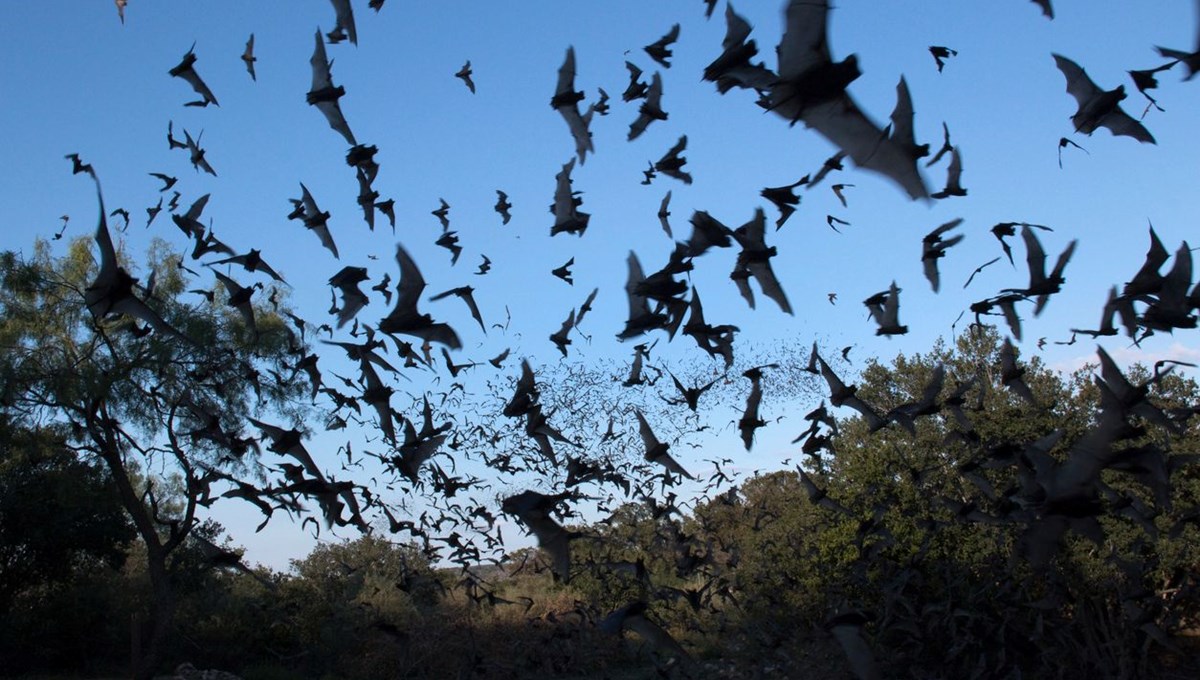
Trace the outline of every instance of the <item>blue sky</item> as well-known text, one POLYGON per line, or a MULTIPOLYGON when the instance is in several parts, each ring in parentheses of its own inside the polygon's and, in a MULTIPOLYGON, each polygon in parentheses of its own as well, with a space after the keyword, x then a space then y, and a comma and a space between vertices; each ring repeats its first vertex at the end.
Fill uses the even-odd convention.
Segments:
MULTIPOLYGON (((512 317, 508 332, 481 333, 458 300, 422 304, 423 310, 457 327, 465 345, 457 360, 484 360, 511 346, 510 375, 525 355, 551 375, 559 354, 546 338, 595 286, 602 291, 574 350, 578 356, 624 364, 632 348, 615 340, 625 321, 625 257, 634 249, 648 272, 661 267, 672 247, 654 215, 669 189, 676 238, 687 238, 692 210, 705 210, 732 227, 747 221, 759 205, 776 214, 758 192, 816 171, 835 149, 818 135, 761 110, 748 90, 721 95, 700 74, 721 49, 724 2, 709 21, 699 0, 579 2, 387 2, 378 14, 354 1, 359 44, 327 45, 335 83, 346 87, 341 107, 359 141, 379 146, 377 190, 397 203, 396 234, 380 216, 372 233, 360 218, 354 174, 343 162, 347 144, 306 101, 315 29, 331 30, 335 12, 328 1, 166 3, 131 0, 122 26, 111 2, 37 2, 22 6, 20 25, 0 46, 4 146, 0 147, 0 248, 30 251, 35 237, 51 237, 69 214, 68 236, 89 236, 94 228, 94 193, 61 156, 77 152, 98 170, 109 206, 129 209, 134 221, 124 237, 129 253, 141 253, 152 235, 182 243, 165 212, 147 231, 144 210, 160 197, 151 171, 178 176, 183 206, 207 192, 214 233, 240 252, 256 246, 293 286, 292 303, 307 318, 321 324, 330 300, 325 281, 344 265, 367 266, 374 286, 386 272, 396 279, 395 243, 410 249, 429 283, 427 294, 473 284, 487 325, 512 317), (568 128, 548 103, 567 47, 577 58, 576 86, 593 102, 601 86, 611 95, 612 114, 592 121, 595 152, 572 174, 592 223, 584 236, 549 236, 555 173, 574 155, 568 128), (619 100, 627 82, 625 59, 664 77, 663 107, 670 115, 630 143, 625 138, 638 106, 619 100), (286 215, 302 181, 328 212, 340 262, 286 215), (643 187, 641 171, 686 133, 690 187, 663 175, 643 187), (220 107, 183 107, 196 96, 185 82, 166 73, 194 43, 199 72, 219 99, 220 107), (185 153, 166 148, 167 121, 201 139, 218 178, 194 172, 185 153), (464 251, 456 267, 434 242, 442 230, 432 214, 444 197, 464 251), (671 69, 661 69, 642 50, 680 22, 671 69), (251 81, 239 57, 249 34, 256 34, 257 82, 251 81), (514 219, 505 227, 492 209, 499 188, 511 197, 514 219), (576 262, 573 288, 548 273, 572 256, 576 262), (475 95, 453 75, 469 58, 474 69, 475 95), (490 275, 473 275, 484 253, 494 262, 490 275)), ((1200 89, 1182 81, 1182 67, 1160 75, 1159 103, 1143 120, 1159 143, 1150 146, 1100 130, 1090 137, 1071 133, 1076 106, 1050 53, 1077 61, 1102 89, 1126 85, 1125 111, 1137 117, 1146 105, 1125 72, 1163 64, 1153 45, 1195 50, 1197 9, 1185 0, 1157 3, 1154 15, 1135 2, 1058 0, 1053 22, 1028 1, 956 2, 888 3, 842 0, 831 14, 828 40, 835 60, 856 52, 863 74, 848 90, 871 119, 886 123, 901 74, 913 94, 917 140, 939 147, 943 120, 962 154, 967 197, 916 203, 880 176, 847 168, 806 193, 796 215, 767 241, 779 249, 773 264, 796 311, 789 317, 763 297, 751 312, 727 277, 736 254, 716 251, 697 260, 693 281, 703 297, 708 321, 740 326, 739 349, 780 341, 837 349, 854 344, 851 359, 925 350, 971 302, 1027 282, 1019 237, 1013 244, 1018 267, 998 262, 961 290, 972 269, 1001 254, 988 229, 999 221, 1026 221, 1054 227, 1040 238, 1052 260, 1072 239, 1080 239, 1063 288, 1037 320, 1027 315, 1022 351, 1034 352, 1037 339, 1068 340, 1068 327, 1095 328, 1109 287, 1127 281, 1142 263, 1150 221, 1170 251, 1195 234, 1194 185, 1200 163, 1200 137, 1194 132, 1200 89), (966 239, 941 260, 942 292, 934 295, 921 274, 921 237, 935 226, 961 216, 966 239), (910 334, 879 339, 860 301, 894 281, 902 288, 900 317, 910 334), (959 50, 939 75, 927 48, 932 44, 959 50), (1066 148, 1060 170, 1055 147, 1064 135, 1088 149, 1066 148), (826 226, 827 214, 850 222, 839 235, 826 226), (828 187, 850 183, 844 208, 828 187)), ((312 540, 278 520, 257 536, 253 508, 218 513, 251 559, 279 567, 308 550, 312 540)), ((763 431, 753 452, 746 455, 729 426, 704 446, 714 455, 732 454, 747 472, 790 456, 799 417, 763 431)), ((741 1, 734 8, 752 24, 762 59, 773 68, 784 3, 741 1)), ((1054 366, 1072 368, 1093 357, 1096 344, 1083 337, 1073 347, 1047 345, 1043 357, 1054 366)), ((1147 340, 1143 356, 1198 357, 1193 335, 1147 340)), ((707 360, 687 337, 656 349, 656 360, 707 360)), ((769 390, 764 412, 784 417, 813 405, 772 403, 769 390)), ((374 293, 359 319, 374 323, 388 308, 374 293)), ((945 161, 925 172, 931 191, 945 184, 945 161)), ((1136 358, 1119 337, 1104 344, 1117 357, 1136 358)), ((329 458, 340 440, 317 438, 329 458)))

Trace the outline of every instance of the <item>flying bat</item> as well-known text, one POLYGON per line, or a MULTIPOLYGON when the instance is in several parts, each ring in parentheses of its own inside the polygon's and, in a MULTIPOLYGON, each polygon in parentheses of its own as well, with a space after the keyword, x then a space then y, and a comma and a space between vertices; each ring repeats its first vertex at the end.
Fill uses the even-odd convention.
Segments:
POLYGON ((284 282, 283 278, 268 264, 261 258, 261 251, 252 248, 248 253, 234 255, 227 258, 209 263, 210 265, 231 264, 236 264, 241 266, 246 270, 252 273, 260 271, 268 275, 275 280, 279 282, 284 282))
MULTIPOLYGON (((191 138, 190 134, 185 130, 185 147, 188 151, 190 156, 190 161, 197 171, 203 170, 216 178, 217 174, 205 157, 206 151, 199 146, 199 137, 196 139, 191 138)), ((200 134, 202 138, 203 130, 200 134)))
POLYGON ((253 32, 248 39, 243 53, 241 57, 246 66, 248 73, 252 76, 252 80, 256 81, 255 63, 257 59, 254 55, 254 46, 255 38, 253 32))
POLYGON ((572 181, 570 176, 576 159, 573 158, 565 164, 560 172, 556 174, 556 187, 551 211, 554 215, 555 221, 550 230, 551 236, 561 233, 571 233, 581 236, 586 231, 590 217, 589 213, 577 210, 582 201, 572 189, 572 181))
POLYGON ((622 95, 623 101, 628 102, 645 97, 649 86, 640 80, 643 71, 637 66, 630 61, 626 61, 625 65, 629 74, 629 83, 622 95))
POLYGON ((1056 64, 1067 80, 1067 92, 1075 98, 1078 104, 1078 110, 1071 118, 1076 131, 1090 135, 1099 127, 1107 127, 1113 135, 1129 136, 1143 143, 1155 143, 1153 136, 1142 124, 1124 112, 1118 103, 1126 97, 1123 84, 1110 91, 1103 91, 1089 78, 1083 68, 1073 61, 1057 54, 1053 54, 1056 64))
POLYGON ((340 259, 336 244, 333 240, 327 224, 331 214, 327 211, 321 211, 312 195, 302 182, 302 199, 289 199, 295 209, 288 215, 288 219, 301 219, 306 228, 314 232, 320 240, 322 245, 330 251, 335 257, 340 259))
POLYGON ((444 323, 435 323, 429 314, 422 314, 418 311, 417 304, 426 283, 417 266, 403 246, 398 245, 396 258, 400 269, 400 278, 397 288, 398 295, 396 305, 391 312, 378 323, 377 330, 391 335, 399 333, 415 336, 427 341, 443 344, 452 349, 461 349, 461 343, 457 335, 451 327, 444 323))
POLYGON ((219 105, 213 93, 193 68, 197 58, 194 53, 195 43, 181 59, 179 64, 169 70, 171 76, 181 78, 188 82, 196 93, 200 95, 202 99, 187 103, 186 106, 204 107, 210 104, 219 105))
POLYGON ((1021 235, 1026 245, 1029 274, 1029 285, 1024 289, 1006 289, 1006 292, 1013 292, 1032 297, 1036 296, 1035 316, 1040 314, 1050 295, 1058 292, 1065 281, 1063 272, 1072 255, 1078 241, 1073 239, 1059 256, 1053 269, 1048 275, 1045 270, 1046 253, 1030 226, 1023 226, 1021 235))
POLYGON ((749 287, 747 279, 751 276, 758 282, 763 294, 775 301, 785 313, 792 314, 793 310, 770 264, 770 258, 776 255, 776 247, 768 248, 765 243, 765 215, 762 208, 757 208, 754 218, 731 233, 741 246, 741 251, 738 255, 734 271, 731 275, 743 297, 747 300, 751 308, 755 306, 753 293, 749 287))
POLYGON ((463 67, 453 75, 462 80, 466 85, 472 94, 476 93, 475 85, 471 77, 473 73, 470 60, 467 60, 463 67))
POLYGON ((644 457, 646 461, 660 465, 672 473, 680 475, 689 479, 694 479, 669 453, 669 444, 659 441, 652 430, 650 425, 640 410, 635 408, 634 412, 639 424, 639 431, 645 447, 644 457))
POLYGON ((943 240, 942 236, 949 231, 958 227, 962 222, 962 218, 958 218, 937 227, 923 238, 922 261, 925 275, 935 293, 939 291, 940 279, 937 263, 938 259, 944 257, 946 250, 960 242, 964 237, 963 233, 943 240))
POLYGON ((579 112, 578 104, 584 97, 583 92, 574 90, 574 80, 576 72, 575 55, 573 47, 569 47, 563 63, 559 68, 555 93, 550 102, 551 107, 558 111, 566 122, 575 143, 576 153, 581 164, 585 162, 587 152, 594 151, 591 134, 589 130, 590 114, 586 117, 579 112))
POLYGON ((726 32, 722 42, 723 52, 704 69, 703 79, 715 83, 719 92, 723 94, 735 87, 766 91, 777 81, 776 75, 761 62, 755 64, 750 61, 759 52, 754 40, 748 40, 752 28, 746 20, 735 13, 731 4, 727 4, 725 13, 726 25, 726 32))
POLYGON ((357 37, 352 5, 350 0, 331 0, 336 13, 335 28, 327 36, 330 42, 335 44, 348 38, 352 44, 357 45, 357 37))
POLYGON ((967 195, 967 190, 961 186, 961 182, 962 166, 961 155, 957 146, 951 150, 951 157, 947 172, 947 182, 944 189, 930 196, 935 199, 942 199, 954 196, 962 197, 967 195))
POLYGON ((348 322, 355 317, 360 310, 369 303, 369 297, 358 288, 358 284, 369 279, 366 267, 346 266, 327 281, 330 285, 339 290, 342 300, 342 304, 338 313, 337 328, 341 328, 348 322))
POLYGON ((908 333, 908 326, 900 325, 898 319, 898 307, 899 303, 898 296, 900 291, 894 280, 888 290, 872 296, 863 302, 878 325, 875 335, 884 335, 888 336, 908 333))
POLYGON ((106 213, 99 181, 94 172, 89 172, 95 181, 99 206, 99 219, 95 237, 99 253, 100 264, 96 276, 83 292, 86 306, 96 320, 102 320, 110 315, 123 314, 142 321, 159 333, 182 340, 192 345, 196 343, 169 324, 153 309, 134 294, 134 287, 137 282, 119 263, 107 224, 106 213))
MULTIPOLYGON (((837 63, 832 61, 826 36, 829 6, 828 1, 790 0, 786 10, 786 28, 778 48, 779 80, 770 90, 767 98, 770 109, 793 123, 803 121, 807 127, 814 129, 853 159, 857 166, 882 174, 897 184, 913 199, 926 198, 929 193, 917 167, 918 154, 903 141, 895 138, 866 117, 846 91, 847 86, 861 74, 855 54, 837 63)), ((903 109, 902 102, 898 101, 897 109, 903 109)))
POLYGON ((573 285, 573 279, 570 267, 574 265, 574 256, 561 266, 552 270, 551 274, 562 280, 570 285, 573 285))
POLYGON ((1083 151, 1086 154, 1091 155, 1085 148, 1073 141, 1065 137, 1061 137, 1058 143, 1058 166, 1062 169, 1062 150, 1068 146, 1072 146, 1083 151))
POLYGON ((504 192, 500 190, 496 190, 498 198, 494 208, 497 213, 502 217, 502 224, 507 225, 511 219, 510 209, 512 205, 508 200, 508 195, 504 192))
POLYGON ((654 169, 668 176, 679 180, 688 185, 692 184, 692 176, 682 169, 687 161, 686 157, 680 155, 687 147, 687 135, 682 135, 676 143, 653 165, 654 169))
POLYGON ((931 46, 928 48, 935 61, 939 74, 944 70, 945 60, 958 54, 956 50, 943 46, 931 46))
POLYGON ((632 141, 642 134, 651 123, 656 120, 667 120, 668 114, 661 109, 662 87, 662 78, 656 71, 646 92, 644 100, 639 109, 639 115, 630 126, 628 140, 632 141))
POLYGON ((305 97, 309 104, 317 107, 325 117, 331 128, 338 132, 352 146, 356 146, 357 142, 340 108, 339 100, 345 93, 345 87, 333 85, 331 75, 331 63, 328 59, 319 28, 315 35, 315 47, 310 62, 312 70, 312 81, 310 90, 305 97))
POLYGON ((428 299, 432 302, 440 300, 451 295, 458 297, 466 304, 472 316, 479 324, 486 335, 486 328, 479 309, 473 296, 474 288, 470 286, 460 286, 432 296, 428 299))
POLYGON ((798 187, 808 184, 810 180, 808 174, 793 184, 778 187, 769 187, 761 190, 760 195, 772 203, 779 210, 780 215, 776 222, 776 229, 779 230, 787 220, 795 211, 801 201, 800 197, 796 195, 794 190, 798 187))
POLYGON ((669 238, 673 238, 671 227, 668 219, 671 214, 669 210, 669 206, 672 193, 668 190, 661 201, 657 214, 661 227, 669 238))
POLYGON ((665 68, 669 68, 671 65, 668 59, 674 54, 668 47, 677 40, 680 32, 680 24, 677 23, 672 26, 670 30, 658 40, 650 45, 646 45, 643 49, 654 61, 660 64, 665 68))

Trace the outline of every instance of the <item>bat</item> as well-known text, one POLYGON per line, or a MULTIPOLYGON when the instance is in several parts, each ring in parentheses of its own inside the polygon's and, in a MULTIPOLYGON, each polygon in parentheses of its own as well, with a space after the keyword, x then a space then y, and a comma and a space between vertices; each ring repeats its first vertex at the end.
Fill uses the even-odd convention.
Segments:
POLYGON ((935 61, 939 74, 944 70, 945 60, 958 54, 956 50, 943 46, 931 46, 928 48, 935 61))
POLYGON ((692 176, 683 170, 683 166, 686 164, 687 158, 680 155, 687 147, 687 135, 682 135, 676 143, 653 165, 653 169, 668 176, 679 180, 688 185, 692 184, 692 176))
POLYGON ((216 178, 217 174, 205 157, 206 151, 199 146, 199 140, 203 133, 196 139, 191 138, 190 134, 185 129, 185 147, 188 151, 190 156, 190 161, 197 171, 203 170, 216 178))
POLYGON ((467 60, 463 67, 453 75, 462 80, 466 85, 472 94, 476 93, 475 85, 471 77, 473 73, 470 60, 467 60))
POLYGON ((328 228, 327 223, 331 215, 328 211, 321 211, 312 195, 302 182, 302 199, 289 199, 295 209, 288 215, 288 219, 301 219, 306 228, 314 232, 320 240, 322 245, 332 253, 334 257, 340 259, 337 247, 328 228))
POLYGON ((671 198, 671 192, 669 189, 661 201, 657 214, 661 226, 668 237, 673 239, 672 231, 668 219, 671 214, 669 210, 669 205, 671 198))
POLYGON ((942 199, 954 196, 962 197, 967 195, 967 190, 961 186, 962 163, 961 160, 961 155, 957 146, 951 150, 951 157, 947 172, 947 182, 944 189, 931 195, 931 198, 938 199, 942 199))
POLYGON ((644 459, 648 462, 654 463, 662 466, 670 472, 690 479, 694 479, 669 453, 669 444, 659 441, 652 430, 650 425, 639 409, 635 409, 634 412, 639 424, 639 431, 645 447, 644 459))
POLYGON ((96 185, 99 208, 99 218, 95 236, 100 258, 99 269, 96 276, 84 291, 85 305, 96 320, 100 321, 111 315, 126 315, 142 321, 159 333, 176 338, 194 346, 196 343, 169 324, 153 309, 136 296, 133 289, 137 281, 119 263, 107 224, 104 204, 99 180, 93 171, 89 171, 96 185))
POLYGON ((680 24, 677 23, 672 26, 670 30, 658 40, 650 45, 646 45, 643 49, 654 61, 660 64, 665 68, 669 68, 671 65, 668 59, 674 54, 668 47, 677 40, 680 32, 680 24))
POLYGON ((352 44, 357 45, 357 38, 352 6, 350 0, 331 0, 336 14, 334 30, 327 34, 330 43, 336 44, 348 38, 352 44))
POLYGON ((257 59, 254 55, 254 46, 255 38, 253 32, 248 39, 243 53, 241 58, 245 64, 247 71, 251 76, 253 81, 256 81, 255 63, 257 59))
POLYGON ((583 92, 574 90, 574 80, 576 72, 575 54, 573 48, 569 46, 563 63, 559 68, 555 93, 550 102, 551 107, 558 111, 565 121, 574 140, 577 156, 581 164, 585 163, 586 153, 594 151, 589 127, 591 115, 584 116, 579 112, 578 104, 584 97, 583 92))
POLYGON ((1103 91, 1089 78, 1083 68, 1073 61, 1057 54, 1053 54, 1057 66, 1067 80, 1067 92, 1075 98, 1078 104, 1078 110, 1071 118, 1075 131, 1090 135, 1099 127, 1106 127, 1115 136, 1129 136, 1143 143, 1155 143, 1153 136, 1142 124, 1125 113, 1118 104, 1126 97, 1123 84, 1110 91, 1103 91))
POLYGON ((338 132, 352 146, 358 145, 340 108, 339 100, 345 93, 345 87, 332 85, 331 63, 328 59, 319 28, 315 35, 315 47, 310 62, 312 70, 312 81, 310 90, 305 97, 309 104, 317 107, 325 117, 331 128, 338 132))
POLYGON ((339 290, 342 300, 342 305, 338 313, 337 328, 339 329, 356 316, 359 311, 370 302, 368 296, 358 288, 358 284, 369 279, 366 267, 346 266, 327 281, 329 285, 339 290))
POLYGON ((765 91, 775 84, 777 76, 761 62, 755 64, 750 61, 759 52, 754 40, 747 40, 752 30, 751 26, 745 19, 734 12, 731 4, 727 4, 725 13, 726 31, 722 44, 723 52, 705 68, 703 75, 704 80, 716 83, 718 91, 723 94, 735 87, 765 91))
POLYGON ((417 303, 426 283, 417 266, 403 246, 398 245, 396 258, 400 269, 400 278, 397 287, 397 302, 392 311, 377 324, 378 330, 391 335, 399 333, 418 337, 429 342, 437 342, 456 350, 461 348, 461 343, 457 335, 451 327, 444 323, 435 323, 429 314, 421 314, 418 310, 417 303))
POLYGON ((500 190, 496 190, 498 198, 494 208, 497 213, 502 217, 502 224, 507 225, 511 219, 511 215, 510 210, 512 205, 508 200, 508 195, 504 192, 500 190))
POLYGON ((801 201, 800 197, 796 195, 794 190, 798 187, 808 184, 810 180, 808 174, 793 184, 778 187, 769 187, 761 190, 760 195, 772 203, 779 210, 780 215, 776 222, 776 229, 779 230, 787 220, 795 211, 801 201))
POLYGON ((555 222, 550 231, 552 236, 562 233, 571 233, 581 236, 586 230, 591 214, 577 210, 582 201, 572 189, 572 181, 570 177, 576 159, 572 158, 556 176, 556 187, 553 204, 550 209, 555 218, 555 222))
POLYGON ((570 268, 574 263, 574 256, 565 263, 559 267, 552 270, 551 274, 562 280, 570 285, 573 285, 573 280, 570 268))
POLYGON ((755 305, 753 293, 749 287, 747 279, 751 276, 757 281, 764 295, 774 300, 785 313, 792 314, 793 310, 777 278, 770 265, 770 258, 776 255, 776 249, 765 245, 765 214, 762 208, 757 208, 754 218, 731 233, 741 247, 741 251, 738 255, 734 271, 731 275, 743 296, 753 309, 755 305))
POLYGON ((623 101, 628 102, 645 97, 649 86, 640 80, 643 71, 632 62, 626 61, 625 65, 629 75, 629 83, 622 95, 623 101))
MULTIPOLYGON (((864 114, 845 90, 861 73, 854 54, 837 63, 832 61, 826 36, 829 6, 827 1, 791 0, 786 8, 786 29, 779 45, 779 80, 768 92, 769 108, 793 123, 801 121, 830 141, 853 160, 857 166, 882 174, 897 184, 913 199, 925 199, 929 194, 916 163, 919 156, 901 140, 887 134, 864 114)), ((897 110, 902 111, 903 103, 898 101, 897 110)))
POLYGON ((908 326, 900 325, 898 319, 898 308, 899 302, 898 297, 900 290, 893 281, 888 290, 869 297, 864 302, 873 318, 879 326, 876 331, 876 335, 883 335, 888 336, 908 333, 908 326))
POLYGON ((946 250, 962 241, 965 235, 959 234, 943 240, 942 235, 949 231, 958 227, 962 222, 963 218, 958 218, 937 227, 923 238, 922 261, 925 275, 935 293, 939 291, 940 283, 940 278, 937 264, 937 260, 944 257, 946 250))
POLYGON ((277 281, 283 283, 284 279, 269 265, 261 258, 261 251, 252 248, 248 253, 235 255, 229 257, 218 261, 211 262, 210 265, 231 264, 238 264, 251 273, 262 271, 277 281))
POLYGON ((194 65, 197 59, 194 53, 194 42, 192 46, 177 65, 169 70, 169 75, 181 78, 190 84, 194 91, 201 96, 200 100, 189 102, 184 105, 189 106, 206 107, 209 103, 219 106, 217 100, 207 85, 194 69, 194 65))
POLYGON ((470 286, 460 286, 462 287, 453 288, 438 294, 434 295, 429 298, 430 302, 440 300, 451 295, 459 297, 467 306, 472 316, 478 323, 486 336, 486 328, 479 309, 473 296, 474 288, 470 286))
POLYGON ((667 120, 668 114, 661 109, 662 86, 661 76, 657 71, 652 77, 650 85, 646 91, 644 100, 639 109, 639 115, 630 126, 628 140, 632 141, 642 134, 651 123, 656 120, 667 120))

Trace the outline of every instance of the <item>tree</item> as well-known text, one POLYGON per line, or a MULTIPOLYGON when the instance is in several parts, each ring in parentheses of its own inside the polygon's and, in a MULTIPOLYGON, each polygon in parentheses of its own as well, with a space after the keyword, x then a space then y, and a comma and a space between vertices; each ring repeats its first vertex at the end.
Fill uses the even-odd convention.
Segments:
POLYGON ((1192 455, 1199 432, 1190 418, 1200 400, 1200 387, 1192 380, 1135 367, 1120 375, 1102 354, 1100 375, 1092 365, 1064 378, 1034 360, 1018 365, 1032 402, 1012 387, 1012 368, 1003 370, 1005 347, 992 329, 981 329, 924 354, 897 357, 890 365, 871 361, 855 393, 890 423, 876 432, 864 416, 838 421, 830 450, 817 453, 801 469, 756 478, 743 485, 737 503, 710 502, 695 513, 705 527, 742 556, 734 574, 746 601, 759 603, 758 619, 819 623, 846 609, 870 612, 876 650, 896 668, 915 675, 1023 672, 1037 677, 1044 669, 1021 659, 1052 658, 1110 677, 1138 677, 1179 651, 1170 634, 1196 617, 1196 569, 1200 561, 1192 536, 1198 488, 1192 455), (934 406, 921 416, 914 406, 932 391, 934 406))
MULTIPOLYGON (((54 258, 40 241, 28 260, 11 253, 0 254, 0 347, 4 348, 0 362, 3 416, 15 427, 55 429, 78 460, 103 466, 118 501, 145 547, 147 574, 154 594, 141 658, 136 660, 135 678, 154 675, 172 628, 179 574, 174 555, 198 525, 197 507, 214 501, 210 487, 220 480, 255 479, 258 447, 241 433, 243 418, 269 408, 293 416, 304 411, 300 386, 287 362, 299 351, 274 309, 257 308, 257 332, 251 333, 241 316, 216 305, 188 305, 181 298, 190 283, 181 270, 182 260, 160 243, 151 249, 147 284, 129 283, 127 289, 162 319, 142 328, 139 319, 124 313, 96 313, 95 291, 103 280, 103 264, 92 257, 86 240, 77 240, 65 257, 54 258), (160 482, 167 473, 180 479, 179 497, 172 499, 160 482)), ((103 252, 108 235, 102 214, 96 238, 103 252)), ((123 264, 117 272, 129 277, 123 264)))
POLYGON ((134 538, 133 529, 116 497, 111 481, 103 469, 78 458, 66 447, 63 435, 52 430, 26 430, 0 415, 0 610, 8 610, 11 599, 17 592, 36 584, 51 584, 69 576, 73 568, 92 562, 112 568, 120 566, 126 555, 126 544, 134 538))

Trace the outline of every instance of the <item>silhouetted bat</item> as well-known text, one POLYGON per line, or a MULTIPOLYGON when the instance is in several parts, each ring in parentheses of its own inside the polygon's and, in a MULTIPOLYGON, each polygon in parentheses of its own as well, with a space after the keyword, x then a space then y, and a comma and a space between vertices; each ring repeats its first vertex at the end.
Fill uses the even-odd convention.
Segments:
MULTIPOLYGON (((195 140, 191 138, 189 133, 185 129, 185 148, 189 151, 190 161, 197 171, 202 169, 216 178, 217 174, 205 157, 206 151, 199 146, 199 137, 195 140)), ((202 130, 200 137, 202 137, 203 132, 202 130)))
POLYGON ((656 71, 645 94, 645 98, 639 109, 639 115, 630 126, 628 140, 632 141, 642 134, 651 122, 658 120, 667 120, 668 114, 661 109, 662 85, 661 75, 656 71))
POLYGON ((671 64, 668 60, 673 54, 669 47, 672 44, 677 40, 680 32, 680 24, 676 23, 672 27, 667 33, 654 43, 647 45, 642 49, 656 62, 660 64, 665 68, 669 68, 671 64))
POLYGON ((335 28, 327 36, 330 42, 335 44, 348 38, 352 44, 357 44, 356 28, 353 13, 353 9, 350 0, 331 0, 336 13, 335 28))
POLYGON ((504 192, 500 190, 496 190, 498 197, 497 201, 494 207, 495 211, 502 217, 502 224, 507 225, 511 218, 510 210, 512 205, 508 200, 508 195, 504 192))
POLYGON ((762 91, 771 87, 776 81, 776 75, 761 62, 754 64, 750 61, 758 52, 755 42, 747 39, 751 32, 751 26, 745 19, 735 13, 731 4, 727 4, 725 13, 726 23, 726 33, 722 41, 723 52, 704 69, 703 79, 716 83, 719 92, 725 93, 734 87, 751 88, 762 91))
POLYGON ((786 9, 786 29, 779 46, 779 80, 770 90, 768 98, 770 109, 792 122, 801 121, 825 137, 853 159, 856 165, 882 174, 897 183, 914 199, 928 197, 928 191, 915 162, 919 156, 904 142, 886 134, 880 127, 868 119, 846 92, 846 87, 861 74, 854 54, 840 62, 832 63, 826 35, 829 5, 827 1, 791 0, 786 9))
POLYGON ((641 82, 640 78, 643 72, 638 66, 629 61, 625 61, 625 65, 629 74, 629 83, 622 95, 623 101, 627 102, 646 97, 648 86, 646 83, 641 82))
POLYGON ((315 35, 315 47, 310 62, 312 70, 312 85, 306 97, 309 104, 317 107, 325 117, 331 128, 340 133, 351 146, 358 145, 340 108, 339 99, 346 93, 343 86, 333 86, 329 62, 319 28, 315 35))
POLYGON ((673 238, 671 227, 668 220, 670 215, 669 206, 671 198, 671 192, 669 189, 661 201, 657 214, 662 228, 669 238, 673 238))
POLYGON ((898 295, 900 291, 894 280, 887 291, 874 295, 864 301, 872 317, 879 326, 876 331, 876 335, 893 335, 904 334, 908 332, 907 326, 900 325, 898 319, 898 295))
POLYGON ((302 199, 289 199, 293 206, 293 211, 288 215, 288 219, 301 219, 306 228, 314 232, 320 240, 322 245, 333 253, 335 257, 340 259, 336 245, 326 224, 331 215, 328 211, 323 212, 317 205, 314 198, 305 185, 301 182, 302 194, 302 199))
POLYGON ((556 187, 553 204, 551 210, 555 218, 555 222, 550 231, 551 236, 564 232, 582 236, 587 227, 591 214, 576 209, 582 202, 572 189, 572 182, 570 176, 576 159, 572 158, 556 176, 556 187))
POLYGON ((761 208, 757 208, 754 218, 731 233, 742 248, 738 256, 734 272, 731 276, 751 308, 755 308, 754 297, 746 279, 752 275, 758 282, 764 295, 774 300, 785 313, 792 314, 792 309, 782 288, 770 265, 770 258, 776 254, 776 249, 765 245, 765 214, 761 208))
POLYGON ((473 73, 470 60, 467 60, 463 67, 457 72, 454 75, 462 80, 466 85, 472 94, 476 93, 475 85, 471 77, 473 73))
POLYGON ((684 135, 653 165, 654 169, 668 176, 679 180, 689 185, 693 182, 691 175, 682 169, 688 159, 680 155, 686 148, 688 136, 684 135))
POLYGON ((937 264, 937 260, 944 256, 947 249, 962 241, 965 235, 961 234, 945 239, 941 238, 943 234, 959 226, 962 222, 963 218, 958 218, 937 227, 923 238, 922 262, 925 276, 930 283, 933 291, 938 293, 940 285, 940 278, 937 264))
POLYGON ((458 297, 466 304, 472 316, 479 324, 486 335, 486 328, 478 306, 473 296, 474 288, 470 286, 461 286, 456 288, 451 289, 430 297, 430 301, 437 301, 451 295, 458 297))
POLYGON ((246 66, 248 72, 251 76, 252 80, 256 81, 255 63, 257 59, 254 55, 254 46, 255 38, 253 32, 248 39, 243 53, 241 57, 246 66))
POLYGON ((581 164, 585 162, 587 152, 594 151, 589 127, 591 111, 585 116, 579 113, 578 104, 584 97, 583 92, 574 90, 574 81, 576 70, 574 48, 569 47, 562 65, 559 69, 555 93, 550 102, 551 107, 558 111, 563 116, 573 137, 578 158, 581 164))
POLYGON ((943 46, 929 46, 929 50, 935 61, 939 74, 943 71, 945 60, 958 54, 956 50, 943 46))
POLYGON ((403 246, 398 245, 396 258, 400 269, 400 278, 397 288, 398 295, 396 305, 390 313, 379 322, 377 330, 390 334, 400 333, 415 336, 431 342, 441 343, 453 349, 461 349, 461 343, 457 335, 451 327, 444 323, 435 323, 429 314, 421 314, 417 308, 417 303, 426 283, 417 266, 403 246))
POLYGON ((960 153, 957 146, 951 150, 951 159, 947 171, 947 181, 944 189, 930 196, 935 199, 942 199, 953 196, 967 196, 967 190, 961 186, 962 165, 960 153))
POLYGON ((219 106, 217 100, 209 88, 192 67, 197 59, 194 53, 195 43, 183 57, 180 63, 168 71, 171 76, 181 78, 188 82, 194 90, 202 99, 197 101, 189 102, 185 105, 203 107, 210 103, 219 106))
POLYGON ((369 303, 369 297, 358 288, 358 284, 369 279, 366 267, 347 266, 329 279, 328 283, 339 290, 342 300, 342 306, 338 313, 337 328, 341 328, 348 322, 355 317, 360 310, 369 303))
POLYGON ((1125 113, 1118 104, 1126 97, 1123 84, 1110 91, 1101 90, 1087 75, 1083 68, 1074 62, 1058 54, 1053 54, 1056 64, 1067 80, 1067 92, 1075 98, 1078 104, 1078 110, 1071 118, 1076 131, 1090 135, 1100 126, 1106 127, 1115 135, 1130 136, 1144 143, 1155 143, 1154 138, 1142 124, 1125 113))

